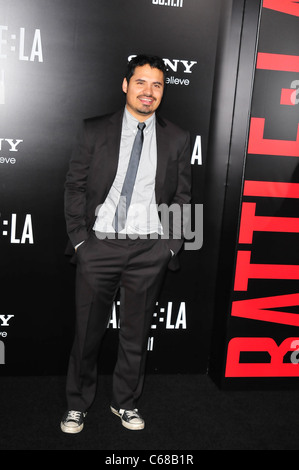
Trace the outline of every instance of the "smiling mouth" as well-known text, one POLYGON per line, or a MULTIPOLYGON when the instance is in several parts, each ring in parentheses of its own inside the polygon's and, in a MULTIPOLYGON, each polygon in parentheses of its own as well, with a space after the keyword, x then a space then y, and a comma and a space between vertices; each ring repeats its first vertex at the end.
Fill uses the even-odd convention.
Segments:
POLYGON ((153 103, 154 102, 154 98, 152 97, 141 96, 140 98, 139 96, 139 100, 140 100, 142 104, 147 105, 149 105, 153 103))

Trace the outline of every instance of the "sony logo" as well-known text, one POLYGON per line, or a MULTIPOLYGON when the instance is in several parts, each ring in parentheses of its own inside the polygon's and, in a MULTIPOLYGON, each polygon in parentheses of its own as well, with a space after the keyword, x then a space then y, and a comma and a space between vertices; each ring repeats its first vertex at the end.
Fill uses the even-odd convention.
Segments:
MULTIPOLYGON (((197 65, 197 61, 192 61, 175 59, 171 59, 163 58, 163 60, 167 68, 167 70, 171 69, 174 73, 178 71, 178 66, 183 67, 183 73, 192 73, 191 69, 196 63, 197 65)), ((128 57, 128 61, 129 61, 134 57, 137 55, 131 55, 128 57)))
POLYGON ((1 320, 0 326, 9 326, 8 321, 13 317, 15 316, 13 315, 0 315, 0 322, 1 320))
POLYGON ((14 139, 0 138, 0 151, 7 149, 11 152, 16 152, 18 151, 17 146, 24 140, 18 139, 14 139))

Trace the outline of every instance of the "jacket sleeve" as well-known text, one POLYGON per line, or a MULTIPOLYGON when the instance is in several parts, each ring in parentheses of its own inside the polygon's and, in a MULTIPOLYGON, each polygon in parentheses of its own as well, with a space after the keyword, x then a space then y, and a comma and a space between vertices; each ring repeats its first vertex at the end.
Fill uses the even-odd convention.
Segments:
POLYGON ((88 140, 86 126, 86 122, 84 121, 75 141, 65 182, 64 203, 64 209, 67 232, 73 247, 86 239, 88 235, 86 215, 86 201, 87 181, 90 164, 92 156, 92 152, 88 140))
POLYGON ((177 170, 178 168, 177 187, 171 203, 170 214, 171 218, 169 222, 169 247, 177 254, 183 244, 184 240, 185 227, 188 222, 187 218, 190 212, 188 209, 190 208, 191 192, 191 174, 190 151, 190 135, 188 132, 184 132, 184 137, 181 141, 181 145, 178 154, 178 163, 177 170))

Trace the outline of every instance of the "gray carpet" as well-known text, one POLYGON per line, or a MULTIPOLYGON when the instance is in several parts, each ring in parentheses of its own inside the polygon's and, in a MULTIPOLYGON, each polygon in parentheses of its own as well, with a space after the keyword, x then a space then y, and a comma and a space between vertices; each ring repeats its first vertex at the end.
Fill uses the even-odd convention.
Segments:
POLYGON ((133 455, 147 451, 168 451, 174 454, 203 450, 299 450, 297 397, 299 392, 295 390, 285 391, 220 391, 207 375, 147 375, 144 391, 140 405, 140 410, 146 421, 146 428, 142 431, 129 431, 122 427, 119 419, 110 412, 109 405, 111 379, 110 375, 102 375, 100 379, 97 397, 92 409, 88 415, 83 431, 76 435, 66 435, 60 431, 59 424, 61 416, 65 410, 64 387, 65 377, 2 377, 0 393, 1 407, 0 432, 0 450, 101 450, 103 457, 114 455, 133 455))

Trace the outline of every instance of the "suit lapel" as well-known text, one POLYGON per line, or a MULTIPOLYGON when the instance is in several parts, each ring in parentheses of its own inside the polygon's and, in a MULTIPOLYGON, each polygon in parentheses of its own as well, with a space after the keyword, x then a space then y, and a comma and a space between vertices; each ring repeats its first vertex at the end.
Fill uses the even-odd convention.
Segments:
POLYGON ((107 179, 110 183, 107 185, 110 187, 114 180, 116 173, 118 164, 121 136, 122 123, 123 115, 123 110, 122 110, 112 115, 108 123, 107 134, 108 161, 108 165, 106 170, 108 171, 107 179))
POLYGON ((168 147, 166 135, 165 130, 166 124, 160 117, 156 116, 156 128, 157 150, 157 159, 156 182, 155 188, 156 198, 156 202, 159 203, 161 199, 162 189, 165 184, 166 174, 168 155, 168 147))

